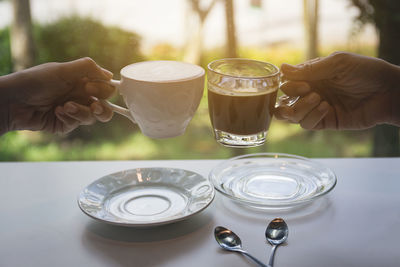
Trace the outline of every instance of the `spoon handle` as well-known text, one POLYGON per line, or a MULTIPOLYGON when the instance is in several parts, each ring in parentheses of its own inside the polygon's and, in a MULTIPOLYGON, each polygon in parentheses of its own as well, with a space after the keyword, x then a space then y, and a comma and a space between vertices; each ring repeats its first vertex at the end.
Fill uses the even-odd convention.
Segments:
POLYGON ((271 267, 263 263, 256 258, 251 255, 247 252, 245 251, 241 251, 242 253, 243 254, 250 258, 251 259, 255 262, 260 266, 265 267, 271 267))
POLYGON ((272 247, 271 251, 268 265, 271 267, 273 267, 274 257, 275 255, 275 251, 277 247, 277 245, 276 245, 272 246, 272 247))

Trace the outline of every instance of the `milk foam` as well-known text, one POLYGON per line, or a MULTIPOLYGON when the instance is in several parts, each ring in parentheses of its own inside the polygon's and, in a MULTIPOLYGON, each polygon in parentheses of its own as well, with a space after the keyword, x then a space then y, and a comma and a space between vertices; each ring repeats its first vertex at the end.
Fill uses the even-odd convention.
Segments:
POLYGON ((130 78, 136 80, 144 81, 165 82, 172 81, 183 80, 199 76, 204 74, 204 69, 196 65, 191 64, 182 62, 172 61, 145 61, 126 66, 121 71, 122 75, 130 78))

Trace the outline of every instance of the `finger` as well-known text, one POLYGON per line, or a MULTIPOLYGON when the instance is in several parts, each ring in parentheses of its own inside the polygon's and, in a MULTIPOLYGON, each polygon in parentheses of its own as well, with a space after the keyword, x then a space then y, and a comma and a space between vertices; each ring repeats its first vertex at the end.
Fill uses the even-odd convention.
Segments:
POLYGON ((304 119, 306 115, 310 112, 316 107, 318 106, 321 100, 320 96, 316 93, 313 92, 308 95, 301 98, 291 107, 286 109, 287 114, 283 115, 289 120, 293 122, 298 123, 304 119))
POLYGON ((310 129, 315 129, 315 126, 318 125, 321 120, 325 117, 328 112, 330 107, 328 103, 326 101, 322 101, 319 105, 307 114, 300 122, 300 124, 302 128, 312 130, 310 129))
POLYGON ((84 105, 81 105, 77 103, 69 101, 70 102, 65 103, 63 107, 65 113, 72 118, 80 122, 81 125, 90 125, 94 123, 95 119, 89 107, 84 105))
POLYGON ((113 116, 113 112, 111 108, 107 105, 105 101, 96 101, 92 103, 90 107, 92 112, 97 120, 102 122, 106 122, 110 121, 113 116))
POLYGON ((324 117, 318 124, 314 126, 314 129, 329 129, 338 130, 339 128, 338 121, 335 109, 332 105, 329 105, 328 111, 324 117))
POLYGON ((95 61, 88 57, 84 57, 86 58, 81 58, 73 61, 67 62, 62 64, 64 71, 76 79, 84 77, 88 77, 90 79, 109 80, 112 78, 113 74, 107 70, 102 68, 98 65, 97 65, 95 61))
POLYGON ((280 88, 286 95, 291 96, 303 96, 310 93, 311 92, 311 88, 309 84, 307 82, 301 81, 288 81, 284 83, 283 83, 280 88))
POLYGON ((333 78, 335 73, 336 66, 338 62, 339 54, 336 53, 324 58, 319 58, 309 61, 303 63, 295 66, 284 63, 281 67, 281 70, 285 78, 289 80, 294 80, 313 81, 333 78))
POLYGON ((281 120, 287 120, 288 116, 290 115, 288 115, 290 112, 286 110, 290 108, 287 106, 279 106, 274 109, 274 113, 273 113, 276 119, 281 120))
POLYGON ((80 125, 80 122, 72 118, 65 113, 63 107, 59 106, 55 109, 55 114, 57 118, 61 124, 58 129, 54 130, 57 132, 65 133, 69 133, 80 125))
POLYGON ((106 99, 112 96, 112 95, 115 91, 115 87, 112 86, 103 82, 89 82, 85 84, 85 89, 88 94, 92 96, 94 96, 100 99, 106 99))

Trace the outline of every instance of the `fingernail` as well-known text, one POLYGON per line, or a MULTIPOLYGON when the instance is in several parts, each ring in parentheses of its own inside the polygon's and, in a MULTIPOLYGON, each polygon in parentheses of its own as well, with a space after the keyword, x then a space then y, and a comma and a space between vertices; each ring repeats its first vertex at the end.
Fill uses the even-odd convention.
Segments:
POLYGON ((309 85, 306 83, 302 83, 298 86, 298 90, 302 90, 300 91, 305 92, 310 91, 310 85, 309 85))
POLYGON ((322 113, 327 111, 329 107, 329 105, 326 101, 322 101, 324 102, 321 102, 317 109, 322 113))
POLYGON ((315 93, 311 93, 310 96, 309 95, 306 99, 307 103, 310 103, 308 104, 314 103, 320 100, 320 99, 319 95, 315 93))
POLYGON ((100 105, 95 104, 94 106, 93 104, 93 113, 97 115, 99 115, 103 113, 103 107, 100 105))
POLYGON ((283 118, 288 119, 290 116, 289 111, 286 109, 282 109, 281 114, 283 118))
POLYGON ((103 73, 107 78, 111 79, 113 77, 113 73, 103 68, 102 69, 103 73))
POLYGON ((292 72, 297 70, 297 67, 286 63, 283 63, 281 66, 281 70, 284 72, 292 72))
POLYGON ((55 112, 59 114, 60 115, 64 115, 65 113, 63 109, 64 108, 60 106, 56 108, 55 112))
POLYGON ((72 103, 68 103, 64 105, 64 110, 68 113, 72 114, 77 112, 78 111, 78 107, 74 104, 72 103))

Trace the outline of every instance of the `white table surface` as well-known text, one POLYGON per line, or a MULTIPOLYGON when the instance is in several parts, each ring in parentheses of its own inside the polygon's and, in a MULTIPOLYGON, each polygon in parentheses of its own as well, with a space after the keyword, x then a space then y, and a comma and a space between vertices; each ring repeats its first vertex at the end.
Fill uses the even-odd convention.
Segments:
POLYGON ((220 225, 230 228, 240 236, 245 249, 266 263, 271 247, 265 242, 264 232, 269 220, 281 215, 288 223, 290 230, 287 244, 278 248, 275 260, 275 267, 294 266, 364 266, 400 266, 400 158, 388 159, 314 159, 331 168, 338 175, 337 187, 325 197, 311 205, 288 212, 261 212, 242 208, 218 193, 210 207, 188 220, 155 228, 137 229, 107 225, 94 220, 82 213, 77 204, 77 195, 83 187, 100 177, 113 172, 138 167, 171 167, 188 169, 207 176, 211 168, 219 162, 215 160, 181 161, 126 161, 30 163, 0 163, 0 267, 31 266, 222 266, 254 266, 252 262, 239 254, 226 252, 219 248, 213 236, 214 227, 220 225))

